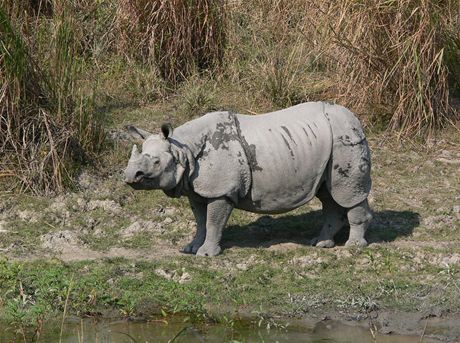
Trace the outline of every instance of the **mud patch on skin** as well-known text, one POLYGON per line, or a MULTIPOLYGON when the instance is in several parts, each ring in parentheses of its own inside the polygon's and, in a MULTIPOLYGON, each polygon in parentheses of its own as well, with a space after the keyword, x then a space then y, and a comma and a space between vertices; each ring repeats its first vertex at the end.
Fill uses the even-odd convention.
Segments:
MULTIPOLYGON (((347 177, 351 176, 349 175, 351 167, 351 165, 349 162, 345 168, 340 167, 338 168, 338 172, 341 176, 349 178, 347 177)), ((336 169, 335 167, 338 165, 335 165, 334 168, 334 169, 336 169)))
POLYGON ((317 139, 317 136, 314 131, 308 123, 307 125, 308 127, 312 133, 315 139, 317 139))
POLYGON ((305 134, 308 139, 308 143, 311 147, 312 146, 312 142, 311 141, 308 133, 304 127, 302 127, 302 131, 303 130, 305 134))
POLYGON ((233 115, 238 137, 241 144, 246 155, 250 168, 251 172, 258 171, 262 171, 263 169, 258 165, 256 153, 256 146, 253 144, 249 145, 244 136, 242 135, 239 121, 235 115, 233 115))
POLYGON ((226 122, 224 123, 218 123, 212 135, 209 140, 214 149, 217 150, 221 149, 224 150, 229 150, 228 143, 229 142, 234 140, 238 140, 232 129, 232 122, 226 122))
MULTIPOLYGON (((354 142, 356 141, 352 141, 351 137, 347 135, 343 135, 345 136, 340 136, 337 138, 339 142, 340 142, 345 146, 354 146, 358 145, 363 144, 366 142, 366 138, 361 138, 361 140, 354 142)), ((360 133, 358 137, 362 135, 360 133)), ((357 132, 359 132, 358 129, 357 132)))

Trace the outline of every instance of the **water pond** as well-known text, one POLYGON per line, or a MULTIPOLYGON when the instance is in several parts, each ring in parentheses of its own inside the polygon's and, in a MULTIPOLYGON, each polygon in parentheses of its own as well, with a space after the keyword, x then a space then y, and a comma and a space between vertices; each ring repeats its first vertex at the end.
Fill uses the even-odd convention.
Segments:
MULTIPOLYGON (((332 321, 321 322, 312 327, 305 325, 277 325, 253 322, 232 322, 225 324, 193 324, 183 317, 173 317, 175 318, 159 319, 145 322, 121 320, 101 320, 73 318, 66 321, 63 327, 58 323, 44 327, 39 337, 26 337, 10 328, 0 327, 0 342, 19 342, 100 343, 135 343, 186 342, 191 343, 198 342, 229 342, 233 343, 244 342, 274 342, 339 343, 351 342, 358 343, 378 342, 383 343, 411 343, 420 342, 420 337, 385 335, 378 335, 374 338, 369 330, 354 326, 348 326, 332 321)), ((423 342, 430 342, 428 339, 423 342)))

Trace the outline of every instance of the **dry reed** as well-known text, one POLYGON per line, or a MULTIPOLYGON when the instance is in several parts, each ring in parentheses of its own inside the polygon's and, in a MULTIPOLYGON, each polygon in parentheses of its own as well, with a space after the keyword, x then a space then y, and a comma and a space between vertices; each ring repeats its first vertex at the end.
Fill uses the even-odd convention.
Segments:
POLYGON ((460 3, 456 0, 367 0, 357 1, 269 0, 233 1, 189 0, 36 0, 20 1, 0 0, 0 178, 20 181, 3 184, 20 185, 23 190, 48 193, 61 189, 87 155, 94 153, 104 140, 101 117, 95 109, 96 97, 91 87, 98 84, 101 74, 111 82, 135 89, 150 101, 166 97, 171 90, 190 92, 183 97, 187 113, 215 106, 213 98, 220 82, 235 88, 243 96, 249 96, 265 110, 283 107, 309 100, 331 100, 347 105, 370 123, 407 137, 429 137, 448 124, 456 115, 451 105, 453 91, 460 99, 460 3), (110 65, 120 71, 112 73, 110 65))
POLYGON ((116 17, 117 23, 118 51, 128 56, 142 57, 144 61, 148 61, 155 64, 160 70, 164 78, 173 84, 185 79, 196 71, 215 68, 221 62, 225 44, 225 10, 224 1, 200 0, 157 0, 153 1, 143 0, 119 0, 116 17))
POLYGON ((373 112, 372 119, 385 125, 388 130, 410 137, 421 136, 428 137, 434 135, 436 130, 446 125, 454 113, 450 104, 448 74, 450 66, 446 62, 446 47, 454 41, 456 35, 460 36, 460 27, 453 24, 460 14, 460 6, 458 1, 370 0, 356 2, 349 0, 338 2, 324 2, 317 8, 318 18, 316 24, 328 28, 328 35, 331 39, 326 51, 331 68, 336 74, 336 97, 341 101, 349 104, 361 112, 373 112))
POLYGON ((78 72, 78 63, 76 63, 76 46, 73 34, 73 22, 66 12, 64 6, 55 10, 53 21, 46 34, 51 35, 45 39, 40 40, 39 34, 44 34, 43 28, 39 26, 40 13, 32 11, 26 2, 23 8, 14 3, 0 2, 0 30, 1 34, 0 57, 0 79, 2 86, 0 93, 0 172, 3 177, 11 178, 12 182, 4 183, 11 187, 38 193, 49 193, 63 189, 64 184, 71 179, 73 169, 77 167, 76 161, 81 162, 83 149, 89 153, 101 144, 103 137, 103 131, 88 107, 82 108, 76 95, 76 83, 78 72), (43 49, 47 51, 49 57, 45 59, 36 53, 43 49))
POLYGON ((302 101, 317 100, 332 100, 349 106, 371 124, 408 137, 428 137, 434 135, 437 130, 447 125, 455 114, 450 104, 452 85, 460 85, 460 3, 454 0, 434 1, 397 0, 331 1, 271 0, 264 1, 254 0, 249 2, 235 1, 229 6, 230 28, 225 70, 233 80, 243 84, 256 94, 261 92, 276 107, 282 107, 302 101))

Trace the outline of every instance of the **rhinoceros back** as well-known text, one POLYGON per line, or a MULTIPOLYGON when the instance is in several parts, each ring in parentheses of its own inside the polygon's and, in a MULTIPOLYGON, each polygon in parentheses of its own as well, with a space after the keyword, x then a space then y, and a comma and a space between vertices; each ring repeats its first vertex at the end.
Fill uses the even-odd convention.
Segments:
POLYGON ((238 207, 248 210, 265 213, 271 213, 284 212, 305 204, 315 196, 330 157, 332 148, 332 135, 330 125, 324 114, 325 103, 318 102, 301 104, 290 108, 266 114, 254 116, 236 115, 236 121, 241 139, 245 150, 252 174, 252 186, 246 198, 241 200, 238 207))

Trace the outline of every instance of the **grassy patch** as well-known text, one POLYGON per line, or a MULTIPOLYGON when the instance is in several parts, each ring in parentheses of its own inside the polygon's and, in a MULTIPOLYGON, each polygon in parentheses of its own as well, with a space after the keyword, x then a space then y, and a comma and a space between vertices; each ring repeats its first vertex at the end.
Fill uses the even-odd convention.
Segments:
POLYGON ((53 261, 16 262, 5 260, 0 261, 0 289, 2 308, 1 317, 17 327, 32 325, 63 310, 68 291, 69 312, 77 315, 105 313, 114 309, 122 316, 147 316, 162 313, 183 313, 203 318, 220 318, 222 312, 217 308, 226 309, 236 313, 266 313, 272 316, 282 315, 299 316, 316 311, 333 310, 365 313, 387 308, 414 311, 431 311, 434 307, 446 311, 456 311, 460 305, 459 300, 458 268, 420 264, 421 268, 413 269, 413 252, 409 249, 396 249, 386 246, 379 246, 367 249, 350 251, 336 250, 320 250, 310 247, 289 251, 273 251, 266 249, 243 249, 239 251, 226 250, 222 256, 212 260, 187 256, 149 261, 138 261, 122 259, 109 259, 68 263, 53 261), (437 292, 441 284, 444 292, 437 292))

